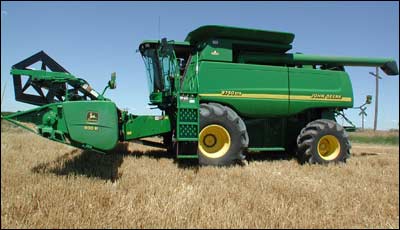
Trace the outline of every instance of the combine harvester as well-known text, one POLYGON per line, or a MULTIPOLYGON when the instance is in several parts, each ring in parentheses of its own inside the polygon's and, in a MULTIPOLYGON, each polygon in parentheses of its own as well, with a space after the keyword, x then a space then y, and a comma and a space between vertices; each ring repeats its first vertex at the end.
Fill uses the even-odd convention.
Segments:
MULTIPOLYGON (((42 51, 12 66, 11 73, 14 79, 15 100, 39 106, 31 110, 15 113, 2 118, 36 133, 48 139, 81 148, 105 153, 113 150, 118 142, 136 140, 146 137, 163 136, 163 146, 174 153, 178 159, 187 158, 197 159, 201 165, 229 165, 244 159, 244 151, 295 151, 302 162, 316 163, 345 162, 350 155, 350 143, 346 132, 356 127, 343 127, 335 122, 335 116, 343 113, 344 109, 353 108, 353 94, 351 82, 343 66, 378 66, 388 75, 398 75, 397 63, 389 58, 334 57, 287 53, 292 47, 294 34, 290 33, 210 25, 199 28, 189 33, 183 42, 160 40, 145 40, 138 47, 144 60, 150 89, 150 105, 157 106, 163 113, 159 116, 136 116, 118 108, 114 102, 104 96, 106 89, 116 87, 114 73, 102 93, 91 88, 87 81, 74 76, 42 51), (42 70, 32 70, 28 67, 41 61, 42 70), (38 128, 32 129, 25 125, 26 122, 35 124, 38 128), (33 95, 26 92, 29 87, 38 93, 33 95), (27 78, 26 84, 22 84, 22 77, 27 78)), ((158 144, 147 141, 149 145, 158 144)))

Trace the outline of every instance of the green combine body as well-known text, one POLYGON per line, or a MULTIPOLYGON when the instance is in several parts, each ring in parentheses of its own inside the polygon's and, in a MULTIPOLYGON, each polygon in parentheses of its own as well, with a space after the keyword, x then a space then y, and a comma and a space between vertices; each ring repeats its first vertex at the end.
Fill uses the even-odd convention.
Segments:
MULTIPOLYGON (((292 47, 295 34, 221 26, 203 26, 189 33, 185 41, 145 40, 138 47, 144 60, 148 79, 151 104, 163 111, 162 116, 136 116, 121 110, 112 102, 103 96, 106 89, 100 94, 89 86, 87 82, 72 75, 43 52, 37 54, 13 66, 11 73, 14 79, 16 100, 41 106, 35 109, 10 115, 2 118, 23 126, 22 122, 35 123, 38 128, 33 131, 47 138, 81 148, 105 152, 111 151, 119 141, 126 141, 153 136, 163 136, 163 146, 180 158, 197 158, 202 165, 228 165, 244 159, 244 153, 250 151, 286 151, 297 154, 301 162, 319 163, 344 162, 350 156, 350 144, 345 130, 355 127, 342 127, 335 122, 335 116, 345 109, 353 107, 353 94, 351 82, 344 66, 378 66, 388 75, 398 75, 397 63, 392 59, 383 58, 332 57, 287 53, 292 47), (27 66, 42 60, 42 70, 28 70, 27 66), (24 93, 28 87, 34 88, 39 95, 31 95, 24 93), (22 87, 21 76, 28 76, 29 80, 22 87), (44 94, 42 89, 46 89, 48 93, 44 94)), ((115 75, 109 83, 108 88, 115 88, 115 75)))

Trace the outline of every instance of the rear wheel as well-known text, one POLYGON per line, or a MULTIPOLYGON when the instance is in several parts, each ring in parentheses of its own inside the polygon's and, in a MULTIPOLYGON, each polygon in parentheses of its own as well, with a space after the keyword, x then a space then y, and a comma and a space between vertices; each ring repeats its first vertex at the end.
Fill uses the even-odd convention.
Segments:
POLYGON ((349 141, 348 136, 343 127, 338 124, 334 121, 325 119, 320 119, 311 122, 304 128, 301 131, 297 139, 298 150, 297 151, 298 156, 301 163, 317 163, 324 164, 334 162, 345 162, 350 156, 350 150, 351 146, 349 141))
POLYGON ((201 104, 200 111, 200 130, 198 144, 199 165, 230 165, 235 163, 244 159, 243 151, 248 145, 249 140, 245 124, 241 118, 231 108, 215 103, 210 103, 206 104, 201 104))

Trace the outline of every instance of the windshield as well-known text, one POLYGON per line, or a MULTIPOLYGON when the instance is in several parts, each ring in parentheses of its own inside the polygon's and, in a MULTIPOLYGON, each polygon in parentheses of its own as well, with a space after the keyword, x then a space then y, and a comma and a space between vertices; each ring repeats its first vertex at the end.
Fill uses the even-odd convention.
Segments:
POLYGON ((157 54, 155 49, 146 49, 143 53, 143 59, 145 64, 147 77, 148 82, 149 92, 152 93, 156 91, 161 91, 162 89, 162 83, 160 75, 160 66, 158 61, 157 54))
POLYGON ((175 58, 173 52, 164 53, 162 52, 158 55, 157 49, 152 48, 146 49, 143 53, 143 59, 145 64, 148 80, 148 84, 150 93, 154 92, 167 91, 170 89, 170 85, 169 76, 173 77, 176 72, 176 68, 175 58))

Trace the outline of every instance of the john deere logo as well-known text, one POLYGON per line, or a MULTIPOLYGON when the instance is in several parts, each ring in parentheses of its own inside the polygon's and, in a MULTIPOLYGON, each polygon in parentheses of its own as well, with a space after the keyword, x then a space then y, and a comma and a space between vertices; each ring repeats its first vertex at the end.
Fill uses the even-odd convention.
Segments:
POLYGON ((211 52, 211 55, 220 55, 218 54, 220 53, 215 50, 211 52))
POLYGON ((87 121, 92 122, 97 122, 98 120, 98 113, 96 112, 88 112, 87 115, 87 121))

